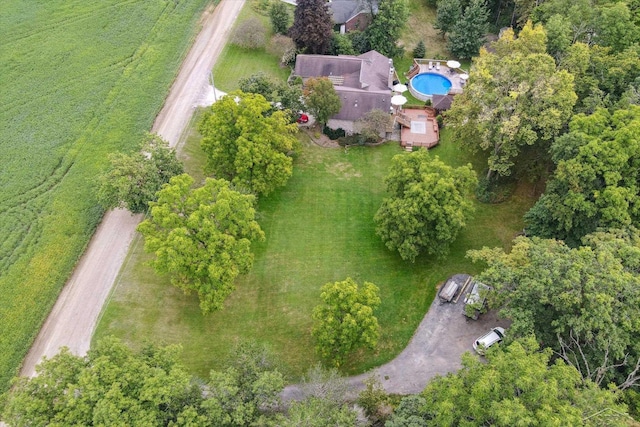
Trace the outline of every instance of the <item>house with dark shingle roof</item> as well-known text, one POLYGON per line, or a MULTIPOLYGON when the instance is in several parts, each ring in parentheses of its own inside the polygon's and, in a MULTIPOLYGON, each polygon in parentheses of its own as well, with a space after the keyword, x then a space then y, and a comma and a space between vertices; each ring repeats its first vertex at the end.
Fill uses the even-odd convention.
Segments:
POLYGON ((373 50, 358 56, 343 55, 337 56, 299 54, 296 59, 294 74, 302 78, 303 82, 312 77, 328 77, 333 83, 335 89, 341 100, 342 106, 339 113, 331 117, 327 125, 333 129, 342 128, 348 131, 354 131, 354 122, 373 109, 379 109, 386 112, 391 112, 392 87, 395 76, 392 60, 373 50))
POLYGON ((340 26, 340 33, 343 33, 355 30, 364 30, 371 22, 373 14, 377 13, 377 0, 330 0, 329 5, 331 12, 332 10, 334 24, 340 26))

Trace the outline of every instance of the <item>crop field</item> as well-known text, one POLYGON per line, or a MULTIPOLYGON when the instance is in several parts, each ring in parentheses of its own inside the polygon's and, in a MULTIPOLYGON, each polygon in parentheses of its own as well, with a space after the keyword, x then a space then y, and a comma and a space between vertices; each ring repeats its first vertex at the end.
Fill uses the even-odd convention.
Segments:
POLYGON ((0 392, 6 388, 54 301, 101 217, 102 212, 95 202, 95 176, 106 164, 108 154, 120 150, 130 150, 152 123, 161 106, 196 28, 203 9, 210 0, 104 0, 97 2, 78 0, 50 0, 43 2, 28 2, 21 0, 3 0, 0 5, 0 121, 2 128, 0 135, 0 349, 0 392))

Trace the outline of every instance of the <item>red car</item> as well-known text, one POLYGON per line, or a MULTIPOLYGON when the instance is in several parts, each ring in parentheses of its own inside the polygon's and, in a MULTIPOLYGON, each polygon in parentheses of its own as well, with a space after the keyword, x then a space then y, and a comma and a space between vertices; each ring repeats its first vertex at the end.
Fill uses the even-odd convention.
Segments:
POLYGON ((307 114, 301 113, 296 121, 298 122, 296 123, 302 124, 307 123, 309 120, 309 118, 307 114))

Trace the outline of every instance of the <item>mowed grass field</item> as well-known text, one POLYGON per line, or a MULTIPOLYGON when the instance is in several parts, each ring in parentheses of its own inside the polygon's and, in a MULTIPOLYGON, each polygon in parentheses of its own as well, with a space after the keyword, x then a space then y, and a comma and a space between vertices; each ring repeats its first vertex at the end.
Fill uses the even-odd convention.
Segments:
MULTIPOLYGON (((526 184, 519 187, 509 201, 498 205, 475 203, 476 212, 452 247, 449 257, 440 260, 422 257, 411 263, 402 261, 397 254, 389 251, 375 234, 373 218, 385 195, 384 178, 393 156, 404 153, 395 142, 376 147, 329 149, 314 145, 305 134, 300 134, 303 150, 294 162, 294 175, 285 188, 258 201, 258 219, 266 234, 267 242, 254 244, 255 263, 251 272, 237 281, 237 288, 226 302, 224 310, 207 316, 201 314, 196 297, 171 286, 167 278, 157 276, 147 263, 152 257, 143 251, 143 238, 136 238, 94 335, 94 341, 108 335, 116 335, 134 347, 140 347, 146 342, 183 345, 182 361, 196 375, 207 377, 210 369, 225 367, 230 348, 240 340, 251 340, 266 344, 273 350, 290 380, 295 381, 318 360, 311 335, 313 308, 320 302, 319 289, 325 283, 351 277, 360 282, 371 281, 380 287, 382 302, 377 314, 381 327, 380 345, 373 351, 363 351, 353 356, 343 368, 346 373, 362 372, 392 359, 405 347, 435 296, 437 285, 454 273, 476 273, 482 266, 474 265, 465 256, 467 250, 487 246, 509 246, 513 237, 522 227, 522 216, 534 201, 526 184)), ((214 70, 216 87, 229 91, 237 88, 237 80, 260 70, 278 79, 289 75, 277 66, 277 60, 264 50, 250 51, 227 45, 214 70)), ((430 152, 454 167, 471 162, 480 173, 487 161, 481 155, 473 156, 460 149, 445 128, 441 134, 441 144, 430 152)), ((204 155, 201 151, 196 119, 180 155, 188 172, 198 180, 203 179, 204 155)), ((239 19, 256 15, 247 3, 239 19)))
MULTIPOLYGON (((517 231, 522 228, 521 218, 532 202, 523 190, 506 202, 499 205, 476 204, 476 213, 453 246, 449 257, 439 260, 420 256, 413 265, 387 249, 376 235, 373 217, 386 193, 383 179, 394 155, 405 155, 396 142, 375 147, 332 149, 318 147, 300 134, 304 150, 295 162, 293 177, 285 188, 259 201, 259 221, 266 234, 266 242, 254 245, 256 260, 251 273, 237 280, 237 288, 227 301, 224 310, 205 317, 200 312, 196 295, 186 296, 144 263, 151 258, 142 251, 143 241, 138 237, 93 340, 113 333, 137 348, 147 341, 162 343, 180 343, 184 348, 183 361, 196 375, 207 376, 210 369, 223 367, 229 350, 237 340, 248 339, 267 344, 276 354, 290 380, 294 381, 318 360, 313 348, 311 311, 320 302, 319 291, 323 284, 351 276, 359 282, 371 281, 380 287, 382 303, 377 314, 382 329, 378 348, 355 355, 344 368, 347 373, 361 372, 390 360, 404 348, 433 300, 437 285, 453 273, 476 273, 481 266, 473 265, 465 256, 466 250, 485 246, 508 246, 517 231)), ((453 143, 445 131, 442 145, 431 151, 451 164, 460 165, 472 160, 453 143)), ((198 156, 198 138, 194 134, 186 146, 190 165, 198 156)))
POLYGON ((95 176, 106 166, 108 154, 119 150, 131 150, 144 132, 150 129, 198 25, 201 13, 210 0, 104 0, 97 2, 74 0, 50 0, 43 2, 4 0, 0 4, 0 124, 0 291, 0 391, 5 390, 31 343, 102 215, 95 201, 95 176))

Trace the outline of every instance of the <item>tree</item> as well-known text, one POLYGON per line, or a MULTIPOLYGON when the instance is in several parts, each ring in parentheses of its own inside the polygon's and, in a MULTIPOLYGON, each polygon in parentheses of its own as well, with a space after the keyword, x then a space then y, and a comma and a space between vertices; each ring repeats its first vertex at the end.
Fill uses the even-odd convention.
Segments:
MULTIPOLYGON (((438 29, 444 40, 446 34, 453 29, 462 16, 462 6, 460 0, 441 0, 437 2, 436 20, 433 26, 438 29)), ((484 36, 483 32, 482 36, 484 36)))
POLYGON ((270 19, 272 26, 274 32, 278 34, 286 34, 289 28, 290 24, 290 17, 287 5, 281 1, 275 1, 277 2, 272 2, 269 8, 269 13, 270 19))
POLYGON ((371 48, 388 57, 394 57, 401 52, 395 44, 400 37, 409 15, 409 11, 406 0, 380 0, 378 3, 378 12, 374 15, 371 23, 365 31, 371 48))
POLYGON ((255 219, 254 196, 242 194, 232 189, 229 181, 206 178, 203 187, 193 188, 194 180, 187 173, 174 177, 158 194, 158 201, 151 203, 151 216, 139 225, 138 229, 145 239, 145 250, 156 255, 151 264, 157 272, 170 275, 172 283, 186 292, 195 291, 199 295, 201 309, 205 314, 222 308, 224 300, 234 290, 234 281, 238 275, 248 272, 254 261, 250 246, 252 241, 264 238, 264 234, 255 219))
POLYGON ((525 425, 535 426, 561 425, 584 426, 627 426, 630 419, 625 406, 617 403, 617 396, 611 391, 598 389, 591 381, 583 382, 576 370, 559 361, 550 365, 553 353, 548 350, 539 351, 534 339, 528 339, 513 343, 503 349, 493 349, 486 354, 487 364, 468 353, 462 356, 462 370, 432 380, 421 394, 404 398, 396 410, 387 427, 478 425, 506 426, 525 425))
POLYGON ((298 126, 291 124, 287 112, 279 111, 267 114, 272 108, 262 95, 234 92, 217 101, 204 116, 199 128, 203 138, 201 144, 203 150, 207 155, 207 168, 219 177, 229 180, 237 187, 247 189, 257 194, 267 194, 286 184, 292 174, 293 162, 291 156, 298 147, 298 141, 295 135, 298 126))
POLYGON ((316 349, 321 356, 337 366, 341 365, 347 355, 359 347, 367 347, 373 349, 377 343, 379 328, 377 320, 373 313, 380 303, 379 290, 374 284, 367 282, 360 288, 357 283, 348 277, 345 281, 325 284, 321 289, 322 304, 315 307, 312 316, 314 321, 313 334, 317 342, 316 349))
MULTIPOLYGON (((484 0, 471 0, 459 19, 455 21, 451 27, 448 42, 448 48, 453 55, 460 58, 467 59, 471 58, 477 55, 480 48, 483 45, 488 28, 488 17, 489 13, 484 0)), ((454 19, 451 15, 449 18, 454 19)), ((448 13, 453 14, 453 12, 448 13)))
POLYGON ((329 55, 356 55, 356 52, 353 46, 351 39, 347 34, 333 33, 330 45, 328 51, 329 55))
POLYGON ((424 252, 431 255, 442 256, 448 253, 448 245, 454 241, 473 210, 473 206, 468 195, 478 182, 470 164, 455 169, 445 164, 436 156, 432 158, 425 149, 409 154, 397 155, 393 158, 389 173, 385 179, 387 190, 390 196, 384 200, 374 219, 377 225, 376 232, 382 239, 390 250, 397 250, 402 258, 414 262, 417 256, 424 252))
POLYGON ((292 401, 289 406, 287 414, 277 417, 277 426, 282 427, 350 427, 356 425, 356 413, 349 408, 348 401, 349 386, 345 379, 340 376, 336 369, 324 370, 319 364, 309 369, 303 377, 300 387, 302 399, 298 401, 292 401))
POLYGON ((588 116, 581 114, 574 117, 570 124, 570 132, 556 139, 551 149, 557 167, 553 177, 548 181, 546 191, 531 210, 525 216, 528 232, 533 235, 564 240, 572 246, 579 244, 582 237, 601 228, 626 228, 640 223, 640 139, 640 105, 610 113, 603 108, 588 116))
POLYGON ((340 98, 336 92, 332 82, 325 76, 320 78, 311 78, 306 81, 303 92, 304 101, 309 110, 320 124, 325 125, 329 118, 339 112, 341 108, 341 103, 340 98))
POLYGON ((234 31, 234 34, 232 39, 232 43, 246 49, 258 49, 264 47, 266 42, 266 30, 261 21, 257 18, 249 18, 248 20, 242 21, 234 31))
POLYGON ((273 411, 280 403, 279 394, 284 388, 284 378, 272 362, 272 357, 265 348, 252 343, 239 343, 232 352, 227 368, 222 371, 212 370, 205 391, 207 398, 202 405, 208 424, 217 427, 228 427, 258 425, 260 420, 264 418, 267 411, 273 411))
POLYGON ((416 46, 413 51, 413 57, 416 58, 424 58, 426 54, 426 48, 424 43, 421 39, 416 46))
POLYGON ((289 34, 299 48, 310 54, 323 54, 327 51, 332 35, 332 20, 326 0, 298 0, 296 8, 294 12, 294 20, 293 25, 289 30, 289 34))
POLYGON ((476 279, 494 288, 488 299, 491 307, 500 308, 500 314, 512 320, 508 336, 521 337, 533 334, 558 357, 577 369, 582 377, 602 386, 612 383, 621 389, 629 388, 640 381, 640 316, 640 238, 636 232, 612 231, 595 233, 584 238, 584 246, 572 250, 561 241, 519 237, 515 240, 511 252, 507 254, 501 249, 485 249, 468 252, 472 260, 485 262, 487 267, 476 279))
POLYGON ((357 127, 365 142, 378 142, 383 134, 384 135, 387 129, 391 124, 391 117, 389 113, 378 109, 373 109, 367 113, 357 121, 357 127))
POLYGON ((237 82, 242 92, 249 93, 260 94, 269 102, 273 105, 279 105, 277 108, 289 110, 288 114, 293 118, 297 118, 296 113, 304 107, 300 100, 302 93, 300 86, 290 86, 274 79, 262 72, 258 72, 248 77, 242 78, 237 82))
POLYGON ((125 207, 133 213, 141 213, 147 211, 149 202, 156 200, 156 193, 170 178, 183 172, 183 164, 175 157, 175 150, 171 149, 166 141, 162 140, 160 136, 147 133, 138 150, 130 154, 119 153, 110 155, 111 168, 99 177, 98 199, 105 209, 110 209, 118 207, 125 207))
POLYGON ((133 352, 115 338, 107 338, 102 340, 83 357, 72 355, 66 348, 51 359, 46 359, 36 368, 38 375, 32 378, 16 378, 4 408, 3 419, 12 426, 79 425, 154 425, 163 426, 175 424, 179 419, 199 414, 202 397, 199 387, 192 382, 184 367, 178 363, 179 346, 162 348, 148 346, 138 353, 133 352))
POLYGON ((448 123, 453 128, 454 138, 474 150, 478 148, 489 151, 487 181, 495 175, 509 176, 522 146, 553 140, 569 120, 576 98, 573 88, 573 77, 564 70, 557 71, 553 58, 545 53, 546 43, 544 29, 540 26, 533 27, 529 22, 515 39, 512 30, 506 30, 501 38, 493 44, 495 52, 491 53, 483 49, 475 60, 470 79, 463 93, 457 97, 447 115, 448 123))

